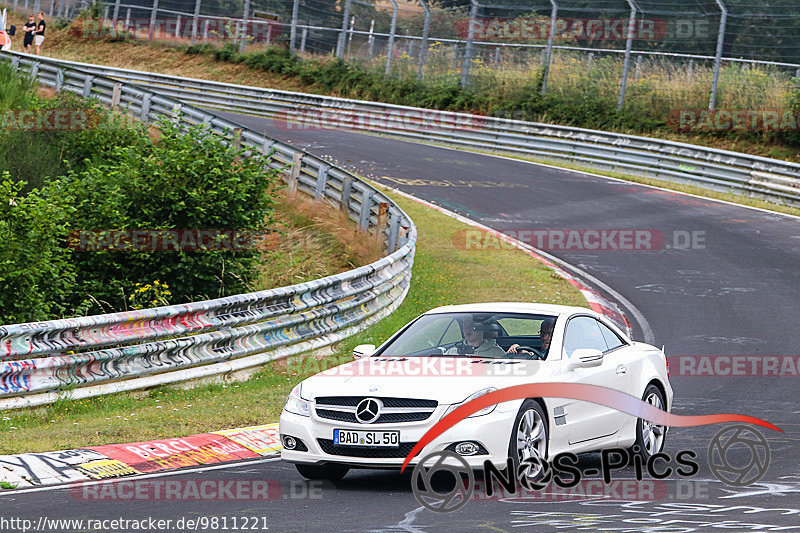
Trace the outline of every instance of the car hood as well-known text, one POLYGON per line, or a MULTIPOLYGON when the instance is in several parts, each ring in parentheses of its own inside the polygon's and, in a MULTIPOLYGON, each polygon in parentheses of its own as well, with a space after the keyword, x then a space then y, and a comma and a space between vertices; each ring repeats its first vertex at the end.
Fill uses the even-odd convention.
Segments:
POLYGON ((322 396, 365 396, 433 399, 442 404, 459 403, 477 391, 490 387, 501 388, 523 382, 531 382, 533 377, 541 368, 541 361, 488 359, 457 357, 368 357, 332 368, 305 380, 303 384, 303 397, 310 399, 322 396))

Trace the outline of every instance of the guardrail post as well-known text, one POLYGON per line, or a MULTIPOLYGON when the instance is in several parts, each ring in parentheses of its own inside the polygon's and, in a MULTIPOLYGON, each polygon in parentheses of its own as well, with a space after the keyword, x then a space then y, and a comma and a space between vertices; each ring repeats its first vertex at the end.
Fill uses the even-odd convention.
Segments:
POLYGON ((54 88, 56 92, 60 91, 63 85, 64 81, 64 70, 60 68, 56 69, 55 84, 54 88))
POLYGON ((364 231, 368 230, 370 219, 372 198, 374 193, 369 189, 365 189, 362 193, 361 203, 359 217, 359 229, 364 231))
POLYGON ((140 117, 142 121, 147 121, 149 116, 150 107, 151 99, 151 93, 145 93, 143 97, 140 117))
POLYGON ((206 41, 208 40, 209 20, 210 19, 206 19, 204 22, 203 36, 203 40, 206 41))
POLYGON ((306 44, 307 38, 308 30, 307 26, 302 29, 301 37, 300 52, 301 54, 305 53, 306 44))
POLYGON ((470 64, 474 37, 474 33, 477 15, 477 11, 479 6, 477 0, 471 0, 472 2, 469 19, 468 34, 465 51, 465 55, 462 66, 461 81, 461 89, 466 89, 469 77, 470 64))
POLYGON ((292 16, 290 28, 290 38, 289 51, 294 52, 295 48, 297 28, 299 11, 299 0, 294 0, 293 5, 292 16))
POLYGON ((727 8, 721 0, 715 0, 721 11, 721 16, 719 28, 713 72, 712 85, 709 102, 709 110, 714 110, 716 105, 716 100, 722 53, 723 51, 728 12, 727 8))
POLYGON ((270 155, 276 142, 274 139, 267 137, 264 141, 261 148, 262 153, 266 156, 270 155))
POLYGON ((635 80, 639 80, 641 77, 641 71, 642 57, 641 55, 637 55, 634 77, 635 80))
POLYGON ((331 166, 324 165, 319 168, 318 173, 315 191, 314 199, 319 200, 323 199, 325 195, 325 191, 327 183, 327 176, 331 166))
POLYGON ((192 30, 190 43, 194 44, 197 37, 198 29, 201 4, 202 0, 196 0, 195 5, 193 16, 192 30))
POLYGON ((555 30, 557 19, 558 6, 555 0, 550 0, 551 6, 551 17, 544 63, 541 93, 544 97, 546 93, 549 74, 555 30))
POLYGON ((351 199, 352 187, 352 178, 347 178, 343 179, 342 186, 342 190, 340 204, 340 209, 349 215, 349 204, 351 199))
POLYGON ((16 56, 12 56, 11 59, 11 63, 12 67, 15 71, 19 69, 20 58, 16 56))
POLYGON ((688 65, 687 73, 687 77, 688 81, 691 81, 693 77, 694 64, 694 60, 690 58, 688 65))
POLYGON ((131 10, 129 7, 126 12, 126 16, 125 27, 126 31, 130 26, 130 20, 131 10))
POLYGON ((243 17, 242 21, 243 29, 239 46, 239 52, 242 53, 246 45, 248 30, 249 18, 250 4, 250 0, 245 0, 244 3, 243 17))
POLYGON ((422 81, 423 69, 427 58, 429 31, 431 12, 430 8, 426 0, 417 0, 422 6, 425 11, 425 17, 423 27, 421 46, 419 54, 419 58, 417 74, 417 81, 422 81))
POLYGON ((345 42, 346 35, 347 25, 349 18, 350 9, 352 0, 345 0, 344 7, 343 16, 343 20, 340 33, 338 37, 336 52, 336 58, 342 59, 344 54, 345 42))
POLYGON ((398 5, 396 0, 389 0, 393 7, 389 38, 387 45, 387 55, 385 71, 386 76, 390 73, 392 56, 393 52, 396 31, 396 27, 398 12, 398 5))
POLYGON ((393 253, 397 249, 398 245, 398 241, 400 224, 400 215, 396 212, 392 212, 390 217, 389 228, 388 240, 387 245, 387 250, 389 254, 393 253))
POLYGON ((158 5, 159 0, 153 0, 153 4, 152 8, 151 15, 148 32, 148 39, 153 41, 155 34, 155 28, 158 5))
POLYGON ((182 107, 182 104, 178 103, 173 104, 172 113, 172 120, 173 124, 178 124, 180 120, 181 111, 182 107))
POLYGON ((242 128, 234 128, 232 135, 232 147, 237 151, 241 150, 242 144, 242 128))
POLYGON ((119 82, 114 84, 112 91, 112 98, 111 105, 114 112, 118 111, 121 98, 121 90, 122 86, 119 82))
POLYGON ((271 42, 272 24, 269 22, 267 22, 267 33, 266 37, 265 50, 269 49, 271 42))
POLYGON ((39 62, 34 62, 31 66, 30 75, 31 79, 35 81, 36 80, 38 79, 38 74, 40 66, 39 62))
POLYGON ((90 96, 94 80, 94 76, 87 76, 84 80, 83 90, 82 95, 84 98, 88 98, 90 96))
POLYGON ((630 8, 630 12, 623 66, 623 70, 618 101, 617 110, 621 110, 624 104, 625 98, 627 81, 629 69, 632 44, 635 33, 635 27, 637 12, 637 7, 633 0, 626 0, 630 8))
POLYGON ((289 191, 290 195, 296 194, 298 183, 299 177, 301 170, 303 154, 302 152, 295 152, 293 156, 292 165, 290 171, 288 183, 289 191))
POLYGON ((380 239, 383 233, 387 226, 389 205, 388 202, 380 202, 378 206, 378 213, 375 234, 376 238, 380 239))

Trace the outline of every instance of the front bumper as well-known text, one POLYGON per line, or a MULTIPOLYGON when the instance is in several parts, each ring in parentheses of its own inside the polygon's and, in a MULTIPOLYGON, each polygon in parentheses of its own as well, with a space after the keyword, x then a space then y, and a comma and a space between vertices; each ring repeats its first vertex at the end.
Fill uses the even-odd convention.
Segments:
MULTIPOLYGON (((283 411, 280 420, 280 437, 287 435, 300 439, 308 450, 300 451, 282 449, 281 458, 294 463, 317 464, 336 463, 358 468, 400 468, 411 449, 442 416, 448 406, 438 407, 429 419, 421 422, 409 422, 389 424, 354 424, 319 418, 312 410, 311 416, 307 417, 283 411), (400 430, 400 448, 355 448, 336 446, 332 444, 334 429, 372 430, 400 430), (375 455, 392 455, 387 457, 375 455)), ((463 457, 472 468, 482 468, 487 459, 500 469, 507 464, 510 435, 516 411, 506 404, 500 404, 491 414, 464 419, 432 441, 411 461, 412 465, 430 453, 443 450, 452 444, 467 441, 477 442, 489 453, 463 457)))

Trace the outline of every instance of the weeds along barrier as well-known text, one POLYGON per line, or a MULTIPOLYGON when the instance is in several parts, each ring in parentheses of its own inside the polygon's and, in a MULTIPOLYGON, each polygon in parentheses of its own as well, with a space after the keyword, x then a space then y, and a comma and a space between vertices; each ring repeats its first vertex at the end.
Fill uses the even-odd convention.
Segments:
POLYGON ((336 206, 365 231, 386 242, 387 256, 367 266, 302 284, 205 301, 142 310, 42 322, 0 326, 0 410, 49 404, 65 396, 76 399, 252 370, 271 360, 328 346, 362 330, 392 312, 403 300, 410 284, 417 232, 413 221, 390 198, 357 177, 310 154, 219 117, 190 104, 125 81, 110 79, 98 71, 79 70, 71 63, 15 53, 1 53, 0 60, 9 61, 20 71, 28 72, 42 84, 97 99, 148 123, 165 116, 186 125, 207 124, 211 131, 241 145, 248 154, 272 154, 268 166, 282 171, 290 189, 336 206))
POLYGON ((147 88, 157 94, 196 106, 227 111, 235 111, 272 118, 275 128, 348 130, 385 134, 412 141, 429 142, 473 150, 482 150, 568 163, 601 170, 628 174, 760 198, 780 204, 800 206, 800 164, 724 150, 665 140, 586 129, 419 108, 238 85, 65 61, 58 61, 62 68, 79 70, 147 88))

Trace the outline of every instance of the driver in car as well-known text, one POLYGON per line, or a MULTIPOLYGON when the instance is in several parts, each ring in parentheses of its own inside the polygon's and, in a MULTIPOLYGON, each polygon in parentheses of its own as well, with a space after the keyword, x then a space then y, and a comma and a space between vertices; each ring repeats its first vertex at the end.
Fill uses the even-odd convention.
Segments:
MULTIPOLYGON (((546 355, 551 341, 555 323, 555 321, 551 319, 547 319, 542 321, 540 328, 540 337, 542 344, 541 350, 542 358, 546 355)), ((516 343, 510 346, 507 353, 533 353, 516 344, 516 343)))
POLYGON ((464 340, 458 343, 447 351, 444 355, 473 355, 483 357, 503 357, 507 353, 499 346, 494 338, 488 338, 483 330, 476 330, 474 321, 471 315, 467 315, 461 322, 463 336, 464 340))

